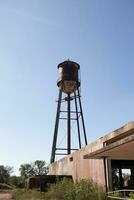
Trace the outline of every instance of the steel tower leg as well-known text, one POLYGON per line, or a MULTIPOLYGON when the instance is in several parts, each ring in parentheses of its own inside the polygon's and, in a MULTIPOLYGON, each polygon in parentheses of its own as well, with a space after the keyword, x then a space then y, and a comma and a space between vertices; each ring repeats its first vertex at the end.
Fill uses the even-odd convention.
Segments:
POLYGON ((52 149, 50 163, 53 163, 55 160, 56 144, 57 142, 58 128, 59 124, 60 110, 61 106, 62 92, 63 91, 59 90, 59 95, 58 102, 57 111, 55 125, 54 131, 54 135, 52 149))
POLYGON ((78 110, 77 99, 76 92, 74 92, 75 102, 76 116, 77 123, 78 137, 79 144, 79 148, 81 148, 81 143, 80 132, 79 119, 78 110))
POLYGON ((82 147, 81 138, 80 127, 80 123, 79 114, 80 114, 82 122, 83 129, 84 135, 85 145, 87 145, 87 140, 85 127, 83 114, 81 100, 79 89, 78 89, 74 92, 74 96, 72 98, 70 93, 67 94, 67 95, 63 100, 64 103, 66 100, 67 107, 65 111, 63 109, 63 111, 61 110, 62 96, 63 93, 60 89, 59 92, 58 103, 57 107, 57 111, 55 124, 54 133, 52 149, 50 163, 53 163, 55 160, 55 155, 66 155, 71 154, 71 150, 76 150, 78 149, 73 149, 71 145, 71 120, 76 120, 77 124, 78 137, 79 147, 80 148, 82 147), (59 122, 60 118, 61 120, 63 119, 67 120, 67 147, 65 148, 56 148, 57 142, 58 132, 59 122), (75 111, 71 111, 71 100, 73 100, 74 98, 75 107, 75 111), (60 112, 67 113, 67 116, 65 117, 60 117, 60 112), (56 153, 57 150, 65 151, 66 149, 66 153, 56 153), (71 115, 71 113, 75 113, 76 114, 76 118, 72 118, 71 115))
POLYGON ((79 89, 79 87, 77 91, 78 91, 78 96, 80 108, 81 116, 83 128, 85 141, 85 145, 87 145, 87 140, 85 127, 84 120, 82 107, 80 94, 79 89))

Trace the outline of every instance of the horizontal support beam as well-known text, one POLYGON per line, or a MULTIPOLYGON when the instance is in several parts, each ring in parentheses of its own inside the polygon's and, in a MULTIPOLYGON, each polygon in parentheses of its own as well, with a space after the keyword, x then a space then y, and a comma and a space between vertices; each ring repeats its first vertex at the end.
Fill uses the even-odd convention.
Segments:
MULTIPOLYGON (((61 117, 63 118, 58 118, 62 120, 67 120, 68 118, 61 117)), ((77 120, 77 118, 70 118, 70 120, 77 120)))
MULTIPOLYGON (((71 111, 69 112, 72 113, 77 113, 81 114, 81 112, 71 111)), ((61 111, 59 112, 68 113, 68 111, 67 111, 61 111)))
MULTIPOLYGON (((56 148, 56 150, 67 150, 67 148, 56 148)), ((75 149, 70 149, 73 150, 79 150, 77 149, 73 148, 75 149)))

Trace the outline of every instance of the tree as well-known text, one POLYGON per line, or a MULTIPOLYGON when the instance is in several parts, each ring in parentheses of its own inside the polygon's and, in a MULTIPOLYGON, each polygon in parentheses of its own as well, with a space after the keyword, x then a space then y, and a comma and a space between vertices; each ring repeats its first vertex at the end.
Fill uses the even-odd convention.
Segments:
POLYGON ((117 168, 112 168, 112 181, 113 189, 115 190, 119 189, 120 185, 119 180, 119 169, 117 168))
POLYGON ((9 166, 0 165, 0 183, 8 183, 9 178, 11 173, 13 172, 13 168, 9 166))
POLYGON ((46 166, 46 162, 42 160, 36 160, 34 163, 34 169, 35 175, 44 175, 48 173, 48 167, 46 166))
POLYGON ((39 175, 43 175, 47 174, 48 170, 48 167, 46 166, 46 162, 42 160, 36 160, 35 162, 28 164, 30 163, 23 164, 21 165, 19 170, 22 178, 26 179, 27 178, 33 176, 39 175))
POLYGON ((29 177, 34 175, 35 174, 33 170, 33 165, 31 164, 25 163, 27 164, 21 164, 20 168, 19 169, 21 176, 21 177, 25 179, 29 177))

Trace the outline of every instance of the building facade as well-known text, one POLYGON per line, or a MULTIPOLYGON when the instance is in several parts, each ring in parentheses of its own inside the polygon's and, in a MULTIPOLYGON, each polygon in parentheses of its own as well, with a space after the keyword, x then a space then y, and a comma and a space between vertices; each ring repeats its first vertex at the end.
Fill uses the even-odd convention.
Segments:
POLYGON ((114 176, 115 174, 117 181, 117 187, 121 189, 125 187, 129 187, 129 183, 128 186, 123 179, 123 170, 128 170, 130 177, 128 183, 132 178, 134 180, 133 174, 134 168, 134 122, 130 122, 122 127, 102 137, 94 142, 75 152, 49 165, 49 175, 71 175, 74 181, 76 181, 84 178, 88 178, 106 187, 106 190, 111 190, 115 189, 114 176))

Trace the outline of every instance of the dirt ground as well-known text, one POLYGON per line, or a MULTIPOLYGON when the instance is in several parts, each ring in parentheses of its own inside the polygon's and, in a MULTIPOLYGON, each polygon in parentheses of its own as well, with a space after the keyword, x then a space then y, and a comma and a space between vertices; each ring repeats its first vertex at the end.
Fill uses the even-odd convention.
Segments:
POLYGON ((12 199, 12 195, 11 192, 0 192, 0 200, 11 200, 12 199))

